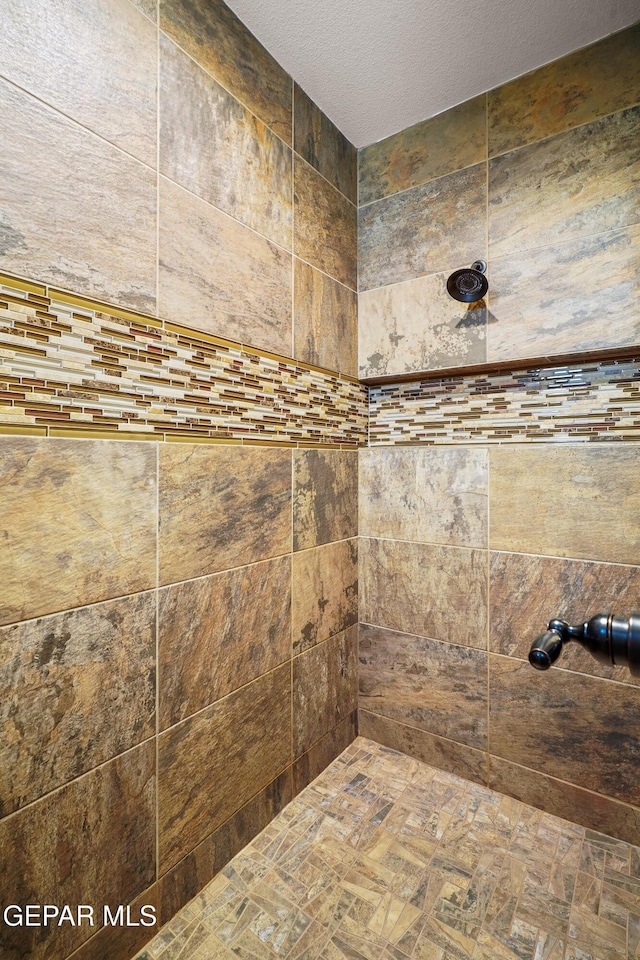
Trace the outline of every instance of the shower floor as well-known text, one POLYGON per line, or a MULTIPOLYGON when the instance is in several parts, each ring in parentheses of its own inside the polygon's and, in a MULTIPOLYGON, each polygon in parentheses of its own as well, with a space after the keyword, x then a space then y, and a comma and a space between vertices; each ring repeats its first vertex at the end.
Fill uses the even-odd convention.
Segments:
POLYGON ((140 960, 209 960, 241 958, 295 960, 521 960, 626 960, 640 957, 640 849, 583 828, 359 737, 311 784, 137 955, 140 960))

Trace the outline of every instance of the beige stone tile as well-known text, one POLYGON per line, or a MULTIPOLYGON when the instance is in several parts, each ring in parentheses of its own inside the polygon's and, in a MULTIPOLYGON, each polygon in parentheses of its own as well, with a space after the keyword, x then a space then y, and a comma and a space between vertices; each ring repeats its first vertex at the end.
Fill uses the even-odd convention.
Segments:
POLYGON ((160 27, 217 80, 287 143, 291 145, 292 115, 292 80, 277 62, 249 31, 232 10, 221 0, 160 0, 160 27))
MULTIPOLYGON (((153 741, 148 741, 13 815, 0 821, 0 845, 3 852, 3 869, 0 875, 0 898, 3 904, 69 904, 73 912, 79 903, 94 906, 95 916, 101 918, 104 904, 128 904, 155 881, 155 749, 153 741)), ((3 924, 0 930, 0 947, 3 957, 32 957, 36 960, 57 956, 65 957, 96 931, 86 924, 73 926, 66 922, 59 926, 49 926, 47 938, 42 936, 43 928, 34 926, 11 927, 3 924)))
POLYGON ((360 208, 358 233, 359 287, 361 291, 444 271, 461 268, 484 256, 486 248, 486 211, 487 181, 486 164, 477 164, 470 168, 445 176, 360 208))
POLYGON ((640 227, 636 226, 538 250, 534 256, 491 260, 491 324, 487 331, 489 361, 567 353, 634 344, 640 339, 640 320, 635 309, 640 293, 637 264, 640 247, 640 227))
POLYGON ((560 446, 515 446, 490 450, 490 547, 499 550, 635 564, 640 556, 640 525, 638 521, 638 488, 637 451, 632 444, 564 444, 560 446))
POLYGON ((19 4, 7 5, 3 17, 3 76, 59 111, 152 167, 156 168, 156 118, 157 38, 155 27, 127 0, 107 0, 95 7, 78 0, 44 1, 22 0, 19 4))
POLYGON ((473 448, 441 449, 418 447, 403 448, 379 447, 359 451, 359 531, 361 536, 378 537, 480 547, 487 546, 488 502, 488 455, 486 450, 473 448))
POLYGON ((603 960, 617 960, 626 956, 627 938, 626 926, 621 926, 591 912, 574 907, 571 913, 571 920, 569 926, 569 936, 573 949, 588 950, 603 960))
POLYGON ((293 661, 293 732, 294 756, 298 758, 357 708, 358 664, 358 627, 354 625, 341 633, 307 650, 293 661))
POLYGON ((164 729, 221 698, 239 687, 274 668, 289 658, 291 647, 291 561, 287 556, 163 589, 159 594, 159 671, 160 729, 164 729))
POLYGON ((160 923, 168 923, 182 907, 199 894, 207 883, 206 898, 210 900, 215 883, 226 879, 218 872, 263 829, 271 822, 290 800, 292 795, 290 771, 286 771, 261 790, 174 867, 162 876, 159 883, 160 923), (217 875, 216 881, 209 883, 217 875))
POLYGON ((156 448, 148 443, 113 444, 107 441, 37 439, 5 436, 0 439, 0 481, 3 491, 3 537, 0 549, 0 578, 3 584, 0 623, 9 623, 155 587, 156 517, 156 448))
POLYGON ((355 624, 358 619, 358 556, 357 539, 352 539, 331 543, 294 554, 293 565, 292 635, 294 653, 299 653, 355 624))
POLYGON ((294 472, 293 477, 293 520, 294 550, 300 550, 339 540, 355 537, 358 533, 358 451, 318 450, 311 449, 295 451, 293 455, 294 472))
POLYGON ((486 109, 486 96, 482 95, 466 101, 432 118, 422 121, 359 151, 359 204, 366 204, 481 162, 487 158, 486 109))
POLYGON ((157 14, 158 0, 132 0, 135 6, 153 22, 157 23, 157 14))
POLYGON ((265 125, 170 40, 160 35, 160 172, 270 239, 290 250, 292 240, 292 151, 265 125))
POLYGON ((634 105, 640 100, 640 62, 637 53, 640 42, 640 26, 636 24, 594 44, 572 53, 495 89, 488 94, 489 151, 491 156, 555 134, 634 105))
POLYGON ((353 711, 347 718, 339 722, 337 726, 326 734, 305 753, 294 762, 293 769, 293 787, 295 795, 317 777, 357 736, 357 712, 353 711))
POLYGON ((358 302, 359 370, 361 378, 484 363, 487 358, 487 308, 484 300, 471 304, 462 304, 451 298, 446 289, 447 273, 436 273, 360 293, 358 302))
MULTIPOLYGON (((606 564, 518 554, 492 552, 490 564, 490 648, 493 652, 526 659, 533 639, 545 630, 550 618, 561 618, 572 624, 582 623, 597 613, 608 611, 625 616, 636 608, 640 594, 640 568, 618 564, 606 564)), ((601 664, 578 643, 572 642, 564 645, 559 666, 583 673, 633 684, 640 684, 640 678, 633 677, 626 667, 601 664)))
POLYGON ((487 645, 487 554, 481 550, 400 541, 371 539, 362 537, 359 544, 360 556, 360 619, 364 622, 423 637, 484 649, 487 645))
POLYGON ((640 805, 640 792, 635 774, 640 754, 640 741, 628 719, 638 710, 640 699, 638 688, 556 669, 542 673, 534 670, 528 663, 490 655, 490 740, 492 753, 506 760, 519 763, 525 758, 527 766, 542 773, 609 797, 640 805))
POLYGON ((234 446, 212 447, 195 444, 163 445, 160 450, 160 484, 159 499, 160 521, 159 557, 160 583, 167 584, 210 574, 290 552, 291 546, 291 452, 286 450, 234 446))
POLYGON ((311 166, 296 156, 294 160, 294 251, 296 255, 335 279, 355 290, 357 282, 357 226, 356 207, 311 166))
POLYGON ((150 169, 8 83, 0 81, 0 126, 3 131, 3 218, 0 251, 0 269, 147 312, 156 312, 156 174, 150 169), (74 176, 68 176, 71 162, 74 176))
POLYGON ((481 651, 362 624, 359 639, 359 708, 480 750, 487 749, 487 653, 481 651), (451 709, 453 701, 457 709, 451 709))
POLYGON ((368 738, 437 768, 478 783, 486 784, 487 776, 487 761, 485 752, 451 740, 363 709, 359 709, 359 735, 368 738))
POLYGON ((216 335, 289 356, 291 352, 292 334, 291 284, 292 258, 286 251, 239 223, 208 203, 161 177, 160 184, 160 216, 159 311, 163 317, 216 335))
POLYGON ((284 770, 291 761, 291 715, 290 666, 286 664, 240 689, 202 712, 161 734, 158 741, 159 758, 158 811, 159 818, 160 874, 165 873, 284 770))
POLYGON ((155 594, 146 593, 0 629, 0 816, 5 816, 155 734, 155 594))
POLYGON ((304 362, 334 370, 353 377, 357 377, 357 346, 358 330, 357 323, 358 299, 355 291, 295 257, 294 262, 294 357, 304 362))
POLYGON ((358 203, 357 192, 357 150, 340 131, 298 85, 294 83, 294 150, 305 160, 319 172, 354 204, 358 203))
POLYGON ((489 258, 518 255, 530 250, 623 228, 638 221, 640 186, 635 172, 640 154, 640 106, 562 133, 492 160, 489 164, 489 258))

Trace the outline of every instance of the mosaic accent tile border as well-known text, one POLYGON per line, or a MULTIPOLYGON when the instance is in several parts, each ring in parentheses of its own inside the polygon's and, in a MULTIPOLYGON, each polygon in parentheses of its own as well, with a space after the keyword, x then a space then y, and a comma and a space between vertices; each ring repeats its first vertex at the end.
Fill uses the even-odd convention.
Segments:
POLYGON ((531 369, 500 374, 457 376, 373 387, 369 391, 369 440, 371 445, 413 443, 434 444, 640 440, 640 360, 630 359, 531 369))
POLYGON ((350 378, 212 336, 205 333, 85 299, 35 283, 0 275, 0 433, 212 442, 262 442, 304 446, 316 444, 355 447, 365 442, 367 421, 366 388, 350 378))

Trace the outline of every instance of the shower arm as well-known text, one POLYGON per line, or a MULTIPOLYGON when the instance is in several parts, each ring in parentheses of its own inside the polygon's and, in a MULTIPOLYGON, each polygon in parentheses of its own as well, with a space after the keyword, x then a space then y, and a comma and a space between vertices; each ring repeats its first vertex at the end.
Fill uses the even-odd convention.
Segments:
POLYGON ((634 612, 627 619, 608 613, 597 614, 584 623, 572 626, 562 619, 553 619, 549 622, 547 631, 533 641, 529 654, 529 661, 537 670, 546 670, 559 658, 564 642, 577 641, 594 656, 596 660, 604 664, 627 666, 633 676, 640 676, 640 612, 634 612))

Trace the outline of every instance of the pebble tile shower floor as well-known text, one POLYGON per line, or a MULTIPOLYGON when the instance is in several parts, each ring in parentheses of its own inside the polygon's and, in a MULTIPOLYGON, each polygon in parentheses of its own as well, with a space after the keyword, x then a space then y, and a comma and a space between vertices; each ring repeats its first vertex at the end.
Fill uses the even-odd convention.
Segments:
POLYGON ((627 960, 640 957, 640 848, 586 829, 359 737, 314 781, 137 955, 137 960, 268 960, 487 960, 627 960))

